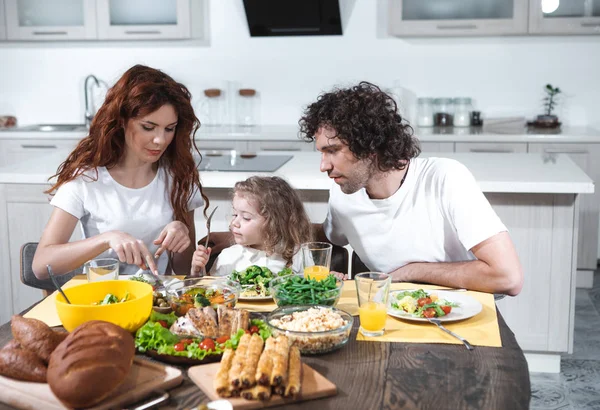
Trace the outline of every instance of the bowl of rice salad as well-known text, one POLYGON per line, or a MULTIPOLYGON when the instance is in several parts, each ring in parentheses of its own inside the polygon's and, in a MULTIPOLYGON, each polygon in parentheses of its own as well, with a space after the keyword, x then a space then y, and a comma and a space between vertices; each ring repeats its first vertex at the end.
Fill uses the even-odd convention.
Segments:
POLYGON ((302 354, 322 354, 338 349, 345 345, 348 341, 354 320, 352 316, 344 311, 333 307, 322 305, 298 305, 281 307, 268 314, 266 321, 274 338, 281 334, 288 336, 291 344, 298 346, 302 354))

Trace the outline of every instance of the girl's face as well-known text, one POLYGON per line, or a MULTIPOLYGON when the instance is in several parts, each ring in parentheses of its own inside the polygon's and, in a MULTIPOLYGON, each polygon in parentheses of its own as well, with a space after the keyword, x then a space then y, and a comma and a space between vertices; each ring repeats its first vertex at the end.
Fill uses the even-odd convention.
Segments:
POLYGON ((236 193, 233 198, 232 205, 232 218, 229 227, 234 237, 235 243, 241 245, 263 250, 264 238, 262 232, 266 222, 265 218, 259 214, 258 210, 253 201, 248 201, 245 197, 241 196, 236 193))
POLYGON ((126 157, 140 163, 154 163, 158 161, 174 137, 178 118, 177 114, 173 106, 169 104, 165 104, 157 110, 145 116, 130 119, 127 123, 125 129, 126 153, 126 157))

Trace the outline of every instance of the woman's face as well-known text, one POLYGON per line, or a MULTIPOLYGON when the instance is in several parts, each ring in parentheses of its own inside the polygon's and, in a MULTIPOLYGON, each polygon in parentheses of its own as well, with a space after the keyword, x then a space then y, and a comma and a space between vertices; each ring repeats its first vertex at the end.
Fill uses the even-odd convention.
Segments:
POLYGON ((258 249, 263 249, 264 240, 263 233, 263 228, 267 220, 260 215, 257 208, 252 201, 248 201, 245 197, 235 194, 233 198, 232 207, 232 218, 229 226, 236 243, 245 246, 252 247, 258 249))
POLYGON ((177 114, 173 106, 169 104, 165 104, 157 110, 147 115, 130 119, 127 123, 125 128, 126 156, 144 163, 153 163, 157 162, 173 139, 178 119, 177 114))

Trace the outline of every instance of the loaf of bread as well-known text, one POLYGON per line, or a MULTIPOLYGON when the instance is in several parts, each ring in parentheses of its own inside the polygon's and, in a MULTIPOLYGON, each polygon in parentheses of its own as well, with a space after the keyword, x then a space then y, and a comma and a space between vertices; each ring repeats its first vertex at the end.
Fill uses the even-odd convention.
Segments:
POLYGON ((58 399, 62 401, 66 406, 74 408, 85 408, 95 405, 110 395, 125 379, 131 367, 135 352, 134 339, 127 331, 111 323, 100 321, 91 321, 83 324, 71 332, 52 354, 49 361, 47 377, 49 386, 58 399))
POLYGON ((37 354, 44 362, 48 362, 51 354, 55 349, 64 339, 58 332, 54 332, 48 325, 41 321, 36 319, 28 319, 18 315, 14 315, 11 319, 11 328, 14 339, 23 347, 37 354))
POLYGON ((0 374, 14 379, 34 382, 45 383, 47 372, 46 365, 34 352, 20 348, 4 348, 0 350, 0 374))

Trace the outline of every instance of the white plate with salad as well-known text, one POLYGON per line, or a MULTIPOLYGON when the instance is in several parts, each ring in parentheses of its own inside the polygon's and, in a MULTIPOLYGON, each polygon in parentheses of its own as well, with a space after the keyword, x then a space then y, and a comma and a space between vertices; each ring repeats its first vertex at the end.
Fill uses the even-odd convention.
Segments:
POLYGON ((470 318, 478 314, 482 311, 482 304, 471 296, 458 292, 439 290, 426 291, 422 289, 411 289, 409 290, 399 290, 391 291, 389 297, 389 303, 387 313, 391 316, 402 319, 421 322, 428 322, 427 317, 439 319, 442 322, 458 321, 470 318))
POLYGON ((240 284, 241 290, 238 300, 243 301, 263 301, 272 300, 272 296, 269 289, 269 282, 276 277, 291 274, 293 273, 290 268, 286 268, 276 274, 272 272, 269 268, 253 265, 241 271, 234 271, 229 275, 229 279, 240 284))

